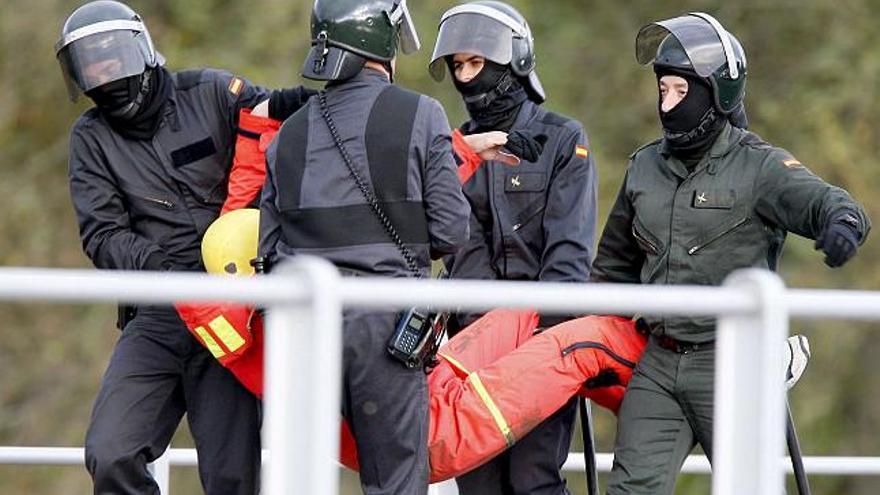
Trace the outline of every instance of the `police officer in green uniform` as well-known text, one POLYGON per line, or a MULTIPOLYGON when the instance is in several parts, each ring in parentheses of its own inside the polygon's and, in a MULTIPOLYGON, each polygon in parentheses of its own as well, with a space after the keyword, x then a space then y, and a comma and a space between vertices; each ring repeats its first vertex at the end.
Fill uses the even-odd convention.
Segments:
MULTIPOLYGON (((652 61, 659 85, 659 114, 664 136, 636 151, 631 157, 625 179, 603 233, 593 269, 595 281, 625 283, 718 285, 734 270, 750 267, 776 270, 787 232, 816 240, 816 248, 823 251, 826 265, 837 268, 851 258, 865 239, 871 226, 863 208, 844 190, 824 182, 787 151, 771 145, 747 130, 743 104, 746 76, 746 57, 738 41, 708 14, 695 13, 646 25, 637 36, 637 58, 642 65, 652 61)), ((712 459, 714 343, 716 323, 714 317, 648 317, 653 336, 631 381, 620 411, 614 461, 607 494, 671 494, 682 463, 697 442, 712 459)))

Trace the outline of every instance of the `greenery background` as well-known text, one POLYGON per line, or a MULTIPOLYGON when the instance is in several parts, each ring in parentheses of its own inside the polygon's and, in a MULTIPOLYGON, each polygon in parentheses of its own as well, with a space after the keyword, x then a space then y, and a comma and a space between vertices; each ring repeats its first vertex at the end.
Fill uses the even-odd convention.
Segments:
MULTIPOLYGON (((513 0, 531 23, 536 40, 539 72, 549 95, 547 107, 582 120, 590 135, 601 178, 600 217, 606 216, 620 182, 629 152, 658 135, 654 74, 634 63, 634 34, 647 22, 695 10, 710 12, 740 38, 749 56, 748 108, 753 130, 771 142, 788 149, 820 176, 851 191, 877 220, 880 206, 871 192, 878 190, 877 151, 880 111, 877 95, 880 65, 874 0, 683 1, 661 0, 621 2, 577 0, 513 0)), ((77 268, 91 266, 82 253, 66 188, 67 129, 88 102, 70 105, 52 52, 63 18, 81 2, 70 0, 6 0, 0 12, 0 197, 4 208, 0 218, 0 265, 77 268)), ((112 305, 78 306, 0 304, 0 446, 81 446, 93 396, 117 335, 112 305)), ((306 0, 132 0, 132 5, 144 16, 171 69, 205 66, 222 67, 272 87, 302 83, 297 73, 307 49, 310 3, 306 0)), ((795 321, 792 328, 810 336, 815 355, 803 381, 791 398, 805 453, 813 455, 879 455, 880 377, 874 362, 880 349, 872 324, 795 321)), ((781 271, 789 286, 877 289, 880 282, 880 252, 871 238, 851 264, 832 273, 808 240, 791 238, 781 271)), ((400 59, 398 82, 442 100, 453 124, 463 120, 463 108, 450 83, 435 84, 426 71, 439 17, 454 1, 439 0, 431 2, 411 2, 424 46, 420 54, 400 59)), ((0 494, 89 493, 89 479, 82 468, 0 466, 0 494)), ((813 477, 815 494, 875 494, 880 480, 870 477, 813 477)), ((199 493, 199 484, 194 469, 174 469, 172 476, 173 493, 199 493)), ((596 412, 600 450, 610 451, 615 422, 609 413, 596 412)), ((677 493, 708 493, 708 477, 684 476, 677 493)), ((355 493, 356 478, 344 474, 345 493, 355 493)), ((173 445, 192 445, 184 426, 173 445)), ((582 492, 582 475, 568 474, 573 489, 582 492)))

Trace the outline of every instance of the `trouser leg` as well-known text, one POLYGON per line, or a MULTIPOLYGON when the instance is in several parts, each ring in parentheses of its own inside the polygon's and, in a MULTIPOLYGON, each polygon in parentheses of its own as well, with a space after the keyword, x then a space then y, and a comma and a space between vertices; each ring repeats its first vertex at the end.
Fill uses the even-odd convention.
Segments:
POLYGON ((606 494, 612 495, 633 494, 656 495, 672 495, 677 475, 685 459, 695 444, 695 435, 685 413, 674 394, 680 356, 660 348, 652 342, 648 346, 630 382, 620 410, 614 453, 614 461, 606 494))
POLYGON ((577 399, 573 399, 538 427, 514 445, 510 453, 509 479, 514 495, 567 495, 566 481, 561 475, 561 469, 568 457, 577 409, 577 399))
POLYGON ((185 410, 180 378, 182 368, 180 355, 177 351, 172 331, 166 326, 166 322, 145 311, 131 322, 123 332, 113 352, 94 405, 85 443, 85 456, 86 466, 94 481, 94 493, 103 495, 146 494, 158 494, 159 490, 146 466, 164 452, 185 410))
POLYGON ((458 489, 460 495, 510 495, 512 492, 505 474, 509 472, 510 458, 508 449, 482 465, 466 473, 455 478, 458 489))
POLYGON ((201 481, 207 495, 253 495, 259 493, 259 480, 261 455, 260 432, 261 413, 259 400, 242 386, 227 369, 223 368, 206 350, 193 340, 192 351, 184 372, 184 391, 188 408, 187 416, 198 454, 201 481))
POLYGON ((389 356, 385 346, 393 331, 396 318, 395 314, 351 312, 346 314, 344 330, 344 414, 348 420, 355 438, 361 471, 360 476, 363 492, 368 495, 425 494, 428 488, 428 463, 427 442, 428 420, 426 375, 421 369, 411 370, 389 356))
POLYGON ((701 446, 710 461, 712 460, 714 400, 714 376, 715 352, 713 348, 682 355, 679 384, 681 405, 695 434, 695 439, 701 446))
POLYGON ((456 478, 456 482, 461 495, 486 495, 491 494, 514 495, 526 494, 537 495, 550 495, 567 494, 566 483, 559 472, 568 455, 576 411, 576 403, 573 399, 521 439, 509 449, 477 468, 456 478))

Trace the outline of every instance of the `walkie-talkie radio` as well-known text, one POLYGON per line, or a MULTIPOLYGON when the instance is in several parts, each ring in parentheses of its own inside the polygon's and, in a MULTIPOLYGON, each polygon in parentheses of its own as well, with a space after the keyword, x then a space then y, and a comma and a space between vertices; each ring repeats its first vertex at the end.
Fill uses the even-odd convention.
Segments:
POLYGON ((437 349, 445 331, 446 323, 444 313, 434 313, 416 308, 411 308, 401 314, 395 331, 388 343, 388 352, 398 360, 405 364, 409 368, 414 369, 429 366, 433 360, 437 349))

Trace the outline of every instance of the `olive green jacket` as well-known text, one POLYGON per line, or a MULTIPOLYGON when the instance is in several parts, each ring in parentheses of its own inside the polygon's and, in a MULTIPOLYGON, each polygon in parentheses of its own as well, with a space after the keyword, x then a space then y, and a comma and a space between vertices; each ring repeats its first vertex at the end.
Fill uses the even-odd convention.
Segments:
MULTIPOLYGON (((604 229, 593 268, 593 279, 602 282, 661 284, 718 285, 735 269, 754 267, 776 270, 787 231, 812 239, 820 235, 829 219, 842 210, 848 210, 858 218, 862 242, 866 237, 871 224, 861 206, 844 190, 827 183, 812 173, 785 150, 771 146, 756 135, 728 124, 706 155, 690 173, 682 162, 669 154, 665 141, 659 140, 642 147, 631 156, 625 179, 604 229)), ((688 342, 705 342, 715 339, 715 317, 667 317, 646 317, 654 332, 688 342)))

